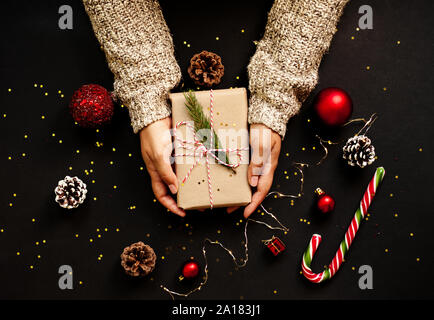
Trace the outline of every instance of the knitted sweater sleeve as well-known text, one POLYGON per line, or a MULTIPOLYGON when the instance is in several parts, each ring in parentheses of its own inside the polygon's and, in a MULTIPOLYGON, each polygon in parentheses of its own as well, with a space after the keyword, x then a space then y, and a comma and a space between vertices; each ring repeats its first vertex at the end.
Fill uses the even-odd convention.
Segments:
POLYGON ((248 66, 250 96, 249 123, 262 123, 280 134, 283 138, 285 134, 287 121, 298 112, 303 102, 316 85, 318 78, 318 68, 323 55, 328 48, 335 32, 337 23, 345 5, 350 0, 275 0, 269 14, 265 32, 263 37, 257 45, 257 49, 248 66))
POLYGON ((86 11, 91 21, 95 34, 105 53, 109 67, 114 75, 114 94, 129 110, 132 126, 135 134, 144 127, 153 122, 169 116, 171 111, 168 101, 168 92, 180 81, 181 73, 174 55, 174 47, 170 33, 157 0, 83 0, 86 11))

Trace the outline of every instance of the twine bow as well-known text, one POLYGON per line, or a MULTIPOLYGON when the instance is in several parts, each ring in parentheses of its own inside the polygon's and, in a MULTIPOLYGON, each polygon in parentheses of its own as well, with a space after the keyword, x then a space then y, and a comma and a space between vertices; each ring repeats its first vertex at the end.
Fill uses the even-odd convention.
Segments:
POLYGON ((212 209, 214 205, 212 182, 210 171, 210 157, 217 161, 217 163, 233 169, 237 168, 240 164, 242 160, 241 151, 248 151, 250 148, 215 148, 214 145, 215 141, 213 141, 214 137, 213 107, 214 101, 213 90, 211 88, 210 93, 210 142, 209 147, 205 146, 196 136, 194 126, 188 121, 181 121, 176 124, 174 131, 175 140, 179 142, 179 146, 186 150, 191 151, 180 154, 175 154, 175 157, 192 156, 197 158, 194 163, 189 169, 185 177, 183 178, 182 183, 185 183, 190 176, 192 171, 203 158, 206 160, 207 176, 210 207, 212 209), (177 129, 183 125, 192 130, 194 138, 193 141, 188 141, 180 138, 177 133, 177 129), (220 152, 230 153, 235 152, 238 158, 237 163, 233 164, 224 162, 215 154, 220 152))

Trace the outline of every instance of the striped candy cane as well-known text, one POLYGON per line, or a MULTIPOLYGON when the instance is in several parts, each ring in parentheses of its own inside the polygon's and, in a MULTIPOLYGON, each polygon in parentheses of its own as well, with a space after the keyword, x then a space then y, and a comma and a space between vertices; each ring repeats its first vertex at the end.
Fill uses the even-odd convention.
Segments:
POLYGON ((376 190, 383 179, 385 174, 385 171, 383 167, 378 167, 366 190, 354 217, 336 254, 329 266, 321 273, 313 273, 311 267, 311 263, 314 255, 321 241, 321 236, 317 234, 313 235, 305 252, 304 253, 301 266, 303 274, 309 281, 316 283, 322 282, 334 276, 339 269, 347 252, 366 213, 375 195, 376 190))

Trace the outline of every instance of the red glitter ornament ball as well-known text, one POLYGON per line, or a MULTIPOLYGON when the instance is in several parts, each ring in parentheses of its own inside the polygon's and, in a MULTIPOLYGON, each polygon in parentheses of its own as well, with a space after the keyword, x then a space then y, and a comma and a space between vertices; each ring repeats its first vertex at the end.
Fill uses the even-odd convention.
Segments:
POLYGON ((200 268, 198 263, 195 261, 190 261, 186 263, 185 263, 182 269, 182 276, 187 279, 193 279, 197 277, 199 273, 200 268))
POLYGON ((322 189, 318 188, 314 192, 318 195, 317 204, 316 202, 317 209, 321 212, 325 214, 330 212, 334 210, 335 204, 335 200, 329 195, 325 193, 322 189))
POLYGON ((316 113, 322 122, 328 126, 338 126, 342 125, 347 122, 351 115, 352 114, 353 106, 351 98, 345 91, 339 88, 330 87, 320 91, 317 95, 315 99, 314 106, 316 113))
POLYGON ((110 93, 102 86, 95 84, 87 84, 89 85, 84 85, 74 92, 69 105, 69 109, 74 120, 81 126, 87 128, 95 128, 107 123, 111 120, 114 110, 114 105, 110 93))

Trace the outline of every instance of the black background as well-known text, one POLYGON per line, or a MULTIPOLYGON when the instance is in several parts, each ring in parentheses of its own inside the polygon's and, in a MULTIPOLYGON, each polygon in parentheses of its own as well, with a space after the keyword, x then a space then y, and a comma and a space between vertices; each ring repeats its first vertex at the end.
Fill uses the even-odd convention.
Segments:
MULTIPOLYGON (((177 291, 187 291, 190 287, 176 283, 180 265, 192 255, 204 266, 201 250, 204 237, 217 239, 233 250, 237 257, 242 257, 243 224, 236 225, 242 218, 241 211, 228 215, 222 210, 190 214, 184 219, 171 215, 154 200, 149 179, 140 156, 138 136, 132 134, 127 110, 118 105, 111 125, 100 130, 84 130, 75 125, 67 111, 68 102, 74 90, 86 83, 98 83, 112 91, 112 77, 83 7, 80 1, 12 1, 2 4, 0 66, 0 180, 0 295, 4 299, 171 299, 159 287, 162 283, 177 291), (132 279, 122 273, 119 256, 124 247, 139 240, 149 243, 158 254, 157 266, 150 278, 132 279), (79 209, 71 211, 62 210, 54 201, 53 188, 64 175, 78 175, 88 184, 88 199, 79 209), (57 286, 59 265, 72 265, 74 278, 74 290, 60 290, 57 286), (58 9, 61 4, 71 4, 74 14, 73 30, 60 30, 58 9)), ((336 132, 321 129, 312 121, 311 104, 315 93, 324 87, 337 86, 347 90, 354 102, 354 118, 367 118, 376 111, 380 117, 369 132, 379 159, 370 168, 358 169, 348 167, 341 158, 342 144, 330 147, 330 154, 322 166, 308 168, 305 173, 305 195, 292 206, 288 200, 270 199, 264 203, 291 229, 286 236, 252 223, 249 227, 249 262, 245 268, 237 271, 228 255, 218 247, 208 247, 209 282, 190 299, 366 299, 433 298, 432 288, 433 250, 432 232, 433 216, 432 185, 433 51, 432 1, 354 1, 347 5, 328 53, 321 64, 319 85, 303 106, 301 113, 289 122, 273 187, 281 192, 297 193, 299 176, 293 176, 292 160, 313 163, 323 156, 314 134, 339 141, 345 140, 359 130, 360 124, 354 124, 336 132), (313 262, 313 270, 318 271, 331 261, 376 166, 386 168, 386 177, 370 209, 369 220, 363 223, 341 269, 334 278, 320 285, 310 284, 300 273, 301 257, 313 232, 323 234, 323 242, 313 262), (336 212, 321 218, 313 209, 314 189, 319 186, 334 196, 337 203, 336 212), (374 30, 358 30, 358 9, 362 4, 371 4, 374 14, 374 30), (359 290, 357 268, 367 264, 373 267, 374 290, 359 290), (287 251, 275 259, 260 241, 270 238, 275 233, 287 246, 287 251)), ((225 76, 218 88, 247 86, 247 64, 255 49, 253 41, 261 38, 272 1, 164 1, 162 5, 165 17, 173 35, 177 58, 188 88, 187 64, 193 54, 205 49, 221 54, 225 67, 225 76)), ((265 219, 256 213, 254 218, 265 219)))

